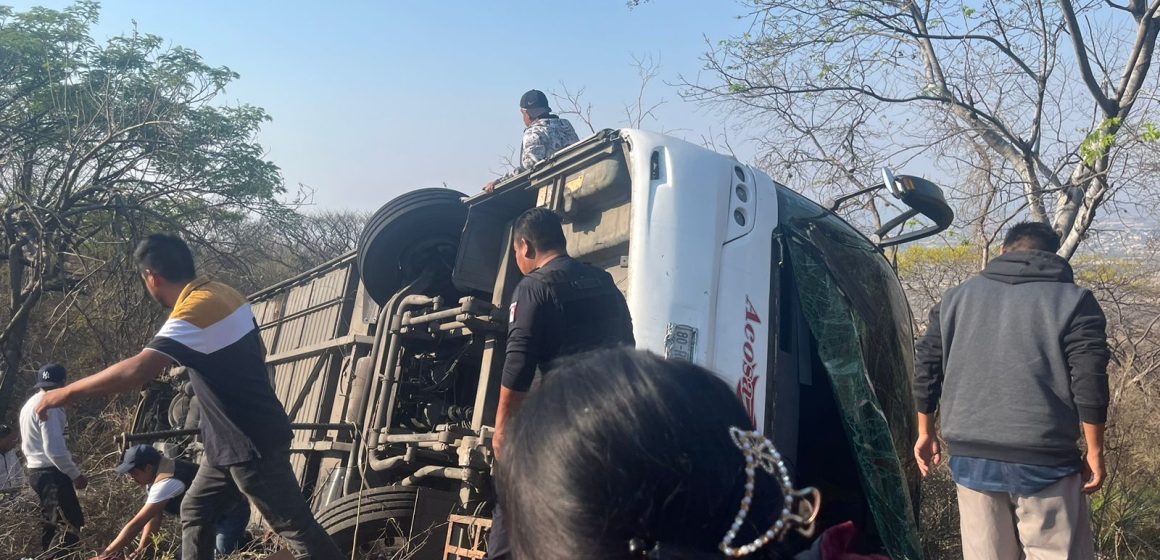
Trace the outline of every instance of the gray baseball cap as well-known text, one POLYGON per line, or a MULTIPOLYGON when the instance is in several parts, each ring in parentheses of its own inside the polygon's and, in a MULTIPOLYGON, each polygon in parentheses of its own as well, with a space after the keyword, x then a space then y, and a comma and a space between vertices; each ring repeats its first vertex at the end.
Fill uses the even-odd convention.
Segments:
POLYGON ((156 465, 160 463, 161 455, 159 451, 150 445, 146 444, 140 444, 126 450, 121 464, 114 469, 119 474, 126 474, 131 470, 135 468, 141 468, 147 465, 156 465))

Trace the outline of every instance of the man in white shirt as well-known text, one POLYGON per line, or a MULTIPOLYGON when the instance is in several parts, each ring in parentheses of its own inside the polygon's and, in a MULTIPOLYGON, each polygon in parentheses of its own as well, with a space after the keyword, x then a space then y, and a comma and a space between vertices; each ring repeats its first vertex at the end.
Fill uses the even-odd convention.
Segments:
POLYGON ((24 488, 23 468, 17 453, 16 448, 18 441, 18 432, 5 424, 0 424, 0 503, 4 502, 20 492, 24 488))
MULTIPOLYGON (((123 556, 130 559, 145 558, 152 543, 152 536, 161 525, 163 514, 179 515, 184 494, 196 475, 199 466, 189 462, 164 458, 158 450, 148 444, 140 444, 130 448, 125 452, 122 463, 115 469, 117 473, 126 475, 139 485, 147 489, 145 503, 139 511, 123 528, 114 541, 105 548, 98 560, 112 560, 123 556), (123 554, 135 536, 141 535, 136 550, 129 554, 123 554)), ((249 504, 238 490, 226 496, 215 525, 216 547, 217 553, 224 555, 234 552, 244 544, 247 536, 245 531, 250 515, 249 504)))
MULTIPOLYGON (((42 550, 58 552, 62 556, 75 551, 84 518, 75 489, 83 490, 89 483, 75 463, 67 446, 67 416, 63 409, 51 409, 42 421, 35 411, 46 391, 64 386, 67 374, 65 368, 58 364, 49 364, 39 369, 37 391, 24 405, 20 414, 20 427, 23 451, 29 472, 29 484, 40 500, 43 527, 42 536, 42 550), (65 533, 58 549, 53 549, 53 541, 62 526, 65 533)), ((57 557, 51 554, 46 557, 57 557)))

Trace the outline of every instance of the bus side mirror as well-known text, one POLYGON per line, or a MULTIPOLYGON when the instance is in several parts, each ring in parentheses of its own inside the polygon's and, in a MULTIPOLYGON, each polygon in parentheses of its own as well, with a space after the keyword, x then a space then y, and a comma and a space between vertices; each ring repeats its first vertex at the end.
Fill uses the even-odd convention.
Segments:
POLYGON ((954 212, 947 203, 940 187, 930 181, 917 177, 905 175, 896 176, 887 168, 883 168, 884 182, 882 186, 910 209, 890 220, 871 235, 870 239, 880 247, 888 247, 920 240, 937 234, 949 228, 954 218, 954 212), (921 229, 889 237, 884 236, 920 214, 934 223, 921 229))

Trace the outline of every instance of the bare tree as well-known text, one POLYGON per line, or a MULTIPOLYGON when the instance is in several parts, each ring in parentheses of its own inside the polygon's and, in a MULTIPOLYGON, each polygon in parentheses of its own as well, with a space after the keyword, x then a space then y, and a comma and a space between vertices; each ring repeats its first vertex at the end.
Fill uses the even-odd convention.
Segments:
MULTIPOLYGON (((847 159, 826 157, 850 151, 842 145, 852 143, 861 151, 897 159, 924 158, 946 169, 946 149, 965 139, 985 149, 956 154, 976 169, 989 168, 984 184, 996 192, 985 212, 1025 213, 1037 221, 1052 223, 1065 239, 1059 254, 1070 258, 1088 234, 1101 208, 1123 188, 1156 190, 1155 181, 1139 181, 1123 163, 1160 136, 1148 120, 1154 111, 1149 78, 1160 21, 1156 16, 1160 1, 1094 2, 1027 0, 1008 2, 989 0, 974 8, 957 1, 871 0, 750 0, 752 28, 742 36, 711 46, 706 59, 713 82, 683 80, 688 97, 738 107, 769 128, 768 141, 782 148, 769 150, 772 164, 810 164, 848 169, 847 159), (809 143, 802 149, 817 156, 804 162, 790 145, 800 145, 801 128, 816 134, 826 150, 809 143), (1017 189, 1022 204, 992 204, 1010 197, 1006 189, 1017 189), (779 136, 787 129, 799 131, 781 143, 779 136)), ((970 172, 949 179, 955 185, 969 180, 970 172)))
POLYGON ((638 86, 635 99, 624 105, 625 125, 630 128, 642 128, 646 122, 657 121, 656 110, 667 103, 663 97, 654 101, 650 99, 648 89, 651 82, 660 74, 661 62, 651 55, 637 55, 633 54, 631 66, 636 70, 638 77, 638 86))
POLYGON ((560 115, 571 115, 580 120, 588 129, 590 134, 594 134, 596 130, 592 115, 593 108, 591 103, 585 102, 584 97, 587 88, 582 86, 575 90, 570 90, 566 84, 561 81, 559 91, 549 91, 555 101, 560 115))
MULTIPOLYGON (((662 66, 659 60, 651 54, 641 55, 633 54, 630 65, 637 73, 637 88, 631 101, 625 102, 622 107, 623 119, 615 122, 614 126, 630 128, 642 128, 647 124, 658 121, 657 111, 668 102, 663 98, 654 98, 650 90, 650 85, 660 74, 662 66)), ((559 89, 548 92, 555 101, 559 114, 575 117, 587 127, 590 133, 595 133, 598 128, 593 117, 593 105, 586 99, 587 89, 584 85, 574 90, 561 81, 559 89)), ((661 132, 672 131, 661 126, 661 132)))
POLYGON ((264 218, 223 225, 212 240, 218 252, 203 255, 204 267, 246 292, 253 292, 356 250, 359 238, 370 216, 370 212, 354 211, 318 210, 275 220, 264 218))

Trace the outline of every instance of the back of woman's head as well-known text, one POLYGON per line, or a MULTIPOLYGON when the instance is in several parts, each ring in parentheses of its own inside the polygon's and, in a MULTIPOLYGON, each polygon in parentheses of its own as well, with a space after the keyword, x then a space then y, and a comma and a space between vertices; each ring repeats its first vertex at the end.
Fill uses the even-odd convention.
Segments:
MULTIPOLYGON (((516 558, 543 560, 588 558, 625 559, 644 557, 630 552, 630 540, 653 551, 652 558, 721 558, 717 545, 732 525, 745 489, 745 456, 735 445, 728 428, 753 429, 747 414, 729 386, 709 371, 685 362, 665 361, 651 354, 628 350, 605 350, 578 356, 548 374, 520 409, 510 429, 499 468, 499 482, 516 558)), ((753 504, 745 527, 737 533, 737 542, 745 543, 764 532, 776 517, 782 501, 777 483, 759 470, 753 504)), ((764 550, 750 558, 770 557, 772 553, 764 550)))

